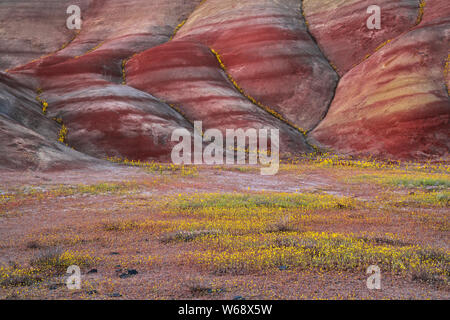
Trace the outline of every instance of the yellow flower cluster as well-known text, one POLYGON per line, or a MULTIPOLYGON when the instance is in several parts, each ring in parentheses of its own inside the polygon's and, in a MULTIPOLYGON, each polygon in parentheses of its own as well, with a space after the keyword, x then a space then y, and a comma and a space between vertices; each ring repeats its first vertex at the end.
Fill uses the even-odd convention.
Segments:
MULTIPOLYGON (((170 103, 163 101, 165 103, 170 107, 173 109, 189 122, 193 127, 193 123, 187 119, 186 115, 185 115, 181 109, 174 104, 172 103, 170 103)), ((202 132, 202 137, 203 135, 203 130, 202 132)))
POLYGON ((124 59, 122 61, 122 84, 125 85, 126 85, 126 65, 127 61, 128 60, 124 59))
POLYGON ((173 40, 179 30, 184 26, 187 21, 187 19, 183 20, 180 24, 179 23, 176 27, 171 37, 170 36, 170 40, 173 40))
POLYGON ((58 137, 58 141, 67 145, 68 145, 66 141, 67 139, 68 130, 66 126, 63 124, 59 132, 58 137))
POLYGON ((65 49, 70 43, 74 41, 79 34, 80 32, 80 30, 77 30, 73 36, 68 42, 64 43, 60 49, 61 50, 65 49))
MULTIPOLYGON (((62 126, 58 134, 58 141, 67 145, 68 147, 67 140, 68 129, 63 123, 63 122, 62 118, 57 117, 53 117, 52 119, 62 126)), ((49 105, 47 101, 41 98, 43 91, 41 88, 37 88, 36 91, 37 95, 36 100, 40 102, 42 106, 42 110, 43 114, 46 114, 49 105)))
POLYGON ((104 41, 101 42, 94 47, 90 49, 84 53, 78 56, 75 56, 74 59, 77 59, 83 56, 96 50, 101 47, 104 43, 104 41))
POLYGON ((431 207, 435 208, 437 207, 450 208, 450 192, 448 189, 444 191, 431 191, 433 192, 416 191, 410 194, 401 196, 402 197, 392 198, 389 202, 389 204, 395 207, 416 207, 414 208, 423 207, 431 207))
POLYGON ((37 94, 36 100, 39 101, 42 107, 42 110, 43 114, 46 114, 48 106, 48 105, 47 101, 41 98, 40 96, 42 93, 42 89, 39 88, 36 90, 37 94))
POLYGON ((311 209, 350 208, 363 206, 363 203, 349 197, 337 197, 329 194, 311 193, 287 193, 261 192, 252 194, 234 193, 209 193, 187 194, 180 194, 177 196, 169 197, 167 201, 167 205, 172 208, 195 210, 211 208, 213 209, 242 208, 246 210, 253 209, 261 210, 265 208, 285 209, 290 208, 300 209, 299 208, 311 209))
MULTIPOLYGON (((361 62, 368 59, 369 58, 376 52, 378 51, 392 41, 393 40, 389 39, 387 40, 379 45, 380 46, 376 47, 373 53, 366 54, 361 62)), ((351 67, 354 67, 359 64, 355 64, 351 67)))
POLYGON ((444 76, 447 77, 450 69, 450 54, 448 54, 445 65, 444 70, 444 76))
POLYGON ((416 25, 420 24, 421 20, 422 21, 424 13, 424 10, 426 5, 426 1, 424 0, 420 0, 419 7, 419 11, 416 22, 416 25))
POLYGON ((336 65, 330 61, 329 62, 330 66, 338 73, 339 71, 336 65))
POLYGON ((62 125, 63 121, 62 122, 62 118, 58 117, 53 117, 52 120, 53 120, 59 124, 62 125))
POLYGON ((393 40, 389 39, 387 40, 378 46, 375 50, 375 52, 378 51, 392 41, 393 40))
MULTIPOLYGON (((177 33, 186 23, 188 19, 186 19, 181 22, 181 23, 177 25, 171 37, 170 36, 170 40, 173 40, 177 33)), ((202 0, 196 7, 194 10, 194 12, 197 11, 198 8, 204 4, 207 0, 202 0)))
POLYGON ((334 157, 322 159, 317 159, 316 163, 320 168, 320 166, 327 167, 351 167, 366 168, 370 168, 379 169, 388 167, 389 165, 384 163, 370 160, 357 160, 351 161, 353 160, 342 159, 335 155, 334 157))
POLYGON ((1 194, 0 197, 0 204, 5 203, 16 198, 15 197, 13 194, 1 194))
POLYGON ((304 163, 309 161, 313 164, 320 167, 356 168, 371 169, 384 169, 405 171, 428 172, 439 172, 450 173, 450 167, 444 163, 433 163, 429 162, 417 163, 410 161, 388 160, 379 160, 368 157, 369 158, 358 158, 356 159, 343 157, 339 155, 326 153, 324 153, 317 155, 310 155, 310 157, 304 157, 300 159, 291 159, 290 162, 283 161, 287 164, 295 164, 304 163))
POLYGON ((137 231, 138 230, 144 231, 147 233, 158 234, 164 232, 169 232, 177 230, 177 223, 172 221, 153 220, 149 219, 142 221, 130 220, 126 220, 122 220, 112 221, 105 221, 101 224, 101 228, 107 231, 123 232, 127 232, 133 230, 137 231))
POLYGON ((66 271, 69 266, 73 265, 77 265, 81 267, 86 267, 94 263, 100 259, 96 258, 92 258, 89 254, 83 254, 77 251, 65 251, 61 253, 47 253, 35 259, 30 262, 31 266, 29 267, 17 266, 0 267, 0 287, 27 286, 34 284, 41 281, 45 278, 66 271))
POLYGON ((159 172, 161 175, 165 172, 170 172, 174 173, 176 172, 180 172, 182 176, 198 176, 198 170, 196 166, 181 165, 169 164, 164 164, 155 162, 151 162, 138 160, 132 160, 124 159, 117 157, 107 157, 106 160, 114 163, 121 164, 129 166, 140 167, 152 172, 159 172))
POLYGON ((219 273, 236 273, 275 269, 280 267, 289 268, 317 268, 328 270, 362 270, 375 263, 387 271, 403 273, 418 270, 425 270, 431 274, 443 277, 445 281, 449 281, 448 262, 450 258, 450 251, 425 248, 413 245, 399 246, 372 243, 370 239, 358 237, 351 234, 308 232, 303 233, 288 232, 282 233, 240 235, 220 235, 213 237, 200 238, 197 242, 206 245, 208 249, 204 251, 191 252, 187 255, 180 256, 180 258, 202 265, 219 273))
MULTIPOLYGON (((111 194, 121 194, 128 195, 134 193, 140 185, 152 185, 148 182, 138 184, 134 181, 126 181, 128 182, 112 183, 101 183, 89 185, 79 184, 81 185, 58 185, 47 187, 44 189, 31 186, 23 189, 14 190, 6 194, 0 195, 0 214, 2 214, 2 209, 7 209, 7 207, 14 208, 21 205, 25 202, 32 201, 47 201, 56 197, 64 197, 78 195, 88 195, 111 194)), ((7 214, 9 210, 5 210, 5 214, 7 214)), ((158 183, 156 180, 154 183, 158 183)))
POLYGON ((3 288, 19 286, 31 285, 41 281, 40 277, 38 275, 39 270, 31 267, 10 266, 6 267, 2 266, 0 268, 0 287, 3 288))
POLYGON ((35 268, 42 272, 47 272, 52 273, 64 271, 71 265, 77 265, 80 267, 85 267, 90 265, 99 259, 92 258, 89 254, 85 254, 77 251, 63 251, 65 252, 45 255, 36 259, 31 261, 31 265, 35 268))

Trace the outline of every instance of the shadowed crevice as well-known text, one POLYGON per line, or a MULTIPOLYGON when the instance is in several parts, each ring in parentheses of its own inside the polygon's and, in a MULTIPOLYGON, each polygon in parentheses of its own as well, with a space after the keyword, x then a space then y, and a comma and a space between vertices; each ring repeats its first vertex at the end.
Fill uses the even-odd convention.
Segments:
POLYGON ((300 5, 300 12, 305 24, 305 30, 320 52, 322 56, 327 62, 329 65, 334 71, 337 77, 337 80, 333 89, 332 95, 325 111, 320 120, 309 130, 308 130, 307 134, 315 129, 325 118, 334 100, 336 93, 336 91, 341 79, 338 72, 337 73, 337 68, 328 58, 325 54, 321 47, 312 33, 310 32, 308 23, 304 13, 304 9, 303 0, 301 0, 300 5))

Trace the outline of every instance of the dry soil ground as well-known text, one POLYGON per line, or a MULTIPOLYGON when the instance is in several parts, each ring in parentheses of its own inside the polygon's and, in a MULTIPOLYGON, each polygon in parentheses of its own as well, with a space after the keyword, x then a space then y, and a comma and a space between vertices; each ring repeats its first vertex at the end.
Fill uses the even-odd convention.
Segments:
POLYGON ((301 160, 283 164, 276 176, 261 176, 257 167, 236 166, 198 167, 181 167, 153 164, 119 164, 95 170, 44 172, 0 171, 0 299, 197 299, 390 299, 450 299, 449 203, 450 185, 449 166, 444 164, 383 163, 371 161, 347 160, 332 158, 301 160), (82 282, 80 290, 69 290, 65 285, 67 267, 74 264, 81 266, 82 282), (366 286, 366 268, 373 263, 381 268, 381 290, 369 290, 366 286))

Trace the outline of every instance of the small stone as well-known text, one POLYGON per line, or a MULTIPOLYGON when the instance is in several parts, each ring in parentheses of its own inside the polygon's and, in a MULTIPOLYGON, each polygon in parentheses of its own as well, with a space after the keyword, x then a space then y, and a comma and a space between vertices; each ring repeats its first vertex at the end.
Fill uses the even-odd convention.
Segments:
POLYGON ((113 293, 108 296, 112 297, 121 297, 123 296, 119 293, 113 293))
POLYGON ((125 278, 128 278, 134 275, 138 274, 138 271, 134 269, 128 269, 126 273, 123 273, 118 276, 123 279, 125 278))
POLYGON ((245 300, 245 298, 241 296, 236 296, 232 299, 235 300, 245 300))
POLYGON ((94 268, 95 269, 91 269, 91 270, 86 273, 88 274, 97 273, 98 271, 98 270, 94 268))

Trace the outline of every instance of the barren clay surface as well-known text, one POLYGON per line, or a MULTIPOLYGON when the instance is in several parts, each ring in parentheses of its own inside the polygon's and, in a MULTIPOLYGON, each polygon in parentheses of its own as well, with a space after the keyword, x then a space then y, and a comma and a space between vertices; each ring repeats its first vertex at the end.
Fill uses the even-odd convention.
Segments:
POLYGON ((10 299, 35 298, 58 299, 231 299, 238 297, 249 299, 448 299, 449 237, 448 167, 440 164, 430 165, 385 164, 381 169, 376 162, 340 162, 336 159, 329 163, 321 160, 282 164, 278 175, 267 177, 261 176, 258 167, 219 166, 177 167, 166 165, 143 167, 113 165, 99 169, 45 172, 1 171, 0 244, 1 284, 0 297, 10 299), (82 285, 80 290, 70 290, 65 286, 66 268, 74 263, 82 269, 82 285), (366 286, 366 268, 371 264, 379 265, 382 272, 382 290, 369 290, 366 286), (423 181, 425 175, 436 180, 427 186, 411 181, 423 181), (397 184, 402 178, 410 182, 397 184))

